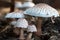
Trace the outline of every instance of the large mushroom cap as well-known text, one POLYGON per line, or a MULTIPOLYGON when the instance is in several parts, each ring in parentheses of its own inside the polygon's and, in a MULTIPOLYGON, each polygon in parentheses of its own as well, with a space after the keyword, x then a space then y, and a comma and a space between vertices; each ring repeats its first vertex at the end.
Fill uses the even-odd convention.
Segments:
POLYGON ((50 17, 54 16, 55 17, 59 16, 59 14, 57 10, 47 4, 43 3, 39 3, 41 4, 38 4, 35 6, 26 10, 24 13, 28 15, 40 17, 50 17))
POLYGON ((9 13, 4 17, 7 18, 24 18, 25 17, 23 13, 23 11, 19 11, 21 12, 15 12, 9 13))
POLYGON ((15 27, 23 28, 27 28, 28 25, 28 21, 25 19, 18 19, 16 23, 15 27))
POLYGON ((24 2, 22 6, 24 7, 22 8, 29 8, 34 6, 36 5, 32 2, 24 2))
POLYGON ((15 4, 15 8, 22 8, 22 3, 20 2, 16 2, 15 4))
POLYGON ((37 32, 37 29, 35 25, 29 25, 27 31, 30 32, 37 32))

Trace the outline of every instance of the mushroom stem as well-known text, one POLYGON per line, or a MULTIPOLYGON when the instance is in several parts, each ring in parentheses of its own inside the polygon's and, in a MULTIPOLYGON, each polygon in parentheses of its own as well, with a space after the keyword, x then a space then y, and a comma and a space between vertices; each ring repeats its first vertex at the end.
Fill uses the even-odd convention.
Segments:
POLYGON ((27 36, 26 40, 31 40, 32 35, 31 31, 27 36))
POLYGON ((19 28, 14 28, 13 32, 17 35, 19 35, 19 31, 20 33, 19 28))
POLYGON ((42 18, 40 17, 38 17, 37 23, 36 27, 37 25, 37 32, 35 34, 38 36, 40 36, 42 33, 41 27, 42 23, 42 18))
POLYGON ((24 32, 22 28, 20 30, 20 35, 19 39, 22 40, 26 39, 24 37, 24 32))

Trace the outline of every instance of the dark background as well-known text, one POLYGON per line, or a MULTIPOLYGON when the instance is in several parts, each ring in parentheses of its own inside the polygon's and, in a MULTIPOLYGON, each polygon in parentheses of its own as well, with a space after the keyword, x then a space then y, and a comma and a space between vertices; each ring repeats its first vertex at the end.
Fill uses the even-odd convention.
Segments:
POLYGON ((33 1, 35 4, 40 3, 46 3, 54 7, 54 8, 58 8, 56 9, 60 8, 60 0, 33 0, 33 1))

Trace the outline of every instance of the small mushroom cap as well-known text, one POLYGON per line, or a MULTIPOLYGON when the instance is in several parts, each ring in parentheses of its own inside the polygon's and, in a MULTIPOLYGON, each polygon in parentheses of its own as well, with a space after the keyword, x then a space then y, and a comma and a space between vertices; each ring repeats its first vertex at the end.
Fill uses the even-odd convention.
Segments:
POLYGON ((22 8, 29 8, 34 6, 36 5, 32 2, 24 2, 22 6, 24 7, 22 8))
POLYGON ((30 32, 37 32, 37 29, 35 25, 28 25, 27 31, 30 32))
POLYGON ((23 13, 24 12, 18 12, 14 13, 11 17, 12 18, 24 18, 25 17, 23 13))
POLYGON ((15 8, 22 8, 22 3, 20 2, 16 2, 15 4, 15 8))
POLYGON ((12 21, 10 24, 14 26, 16 23, 16 21, 12 21))
POLYGON ((51 16, 58 17, 59 15, 59 14, 57 10, 47 4, 43 3, 39 3, 41 4, 38 4, 35 6, 26 10, 24 13, 28 15, 40 17, 53 17, 51 16))
POLYGON ((4 17, 7 18, 24 18, 25 17, 23 13, 24 12, 19 11, 21 12, 15 12, 9 13, 4 17))
POLYGON ((12 13, 7 13, 5 17, 6 18, 11 18, 12 13))
POLYGON ((18 19, 16 23, 15 27, 22 28, 27 28, 28 24, 28 21, 25 19, 18 19))

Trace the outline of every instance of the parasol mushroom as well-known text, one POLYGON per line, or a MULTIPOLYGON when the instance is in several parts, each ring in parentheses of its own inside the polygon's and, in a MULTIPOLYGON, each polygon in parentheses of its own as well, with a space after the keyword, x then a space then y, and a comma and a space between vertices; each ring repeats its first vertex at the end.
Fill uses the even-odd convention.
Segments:
POLYGON ((25 39, 24 36, 24 30, 23 29, 27 28, 28 24, 27 20, 23 18, 19 18, 21 19, 18 19, 16 25, 14 26, 20 29, 20 34, 19 38, 20 40, 24 40, 25 39))
POLYGON ((41 35, 42 31, 41 30, 41 26, 43 18, 52 17, 52 16, 57 17, 59 16, 59 14, 57 10, 47 4, 43 3, 39 3, 41 4, 38 4, 35 6, 26 10, 24 13, 27 15, 35 16, 38 17, 37 24, 37 31, 36 35, 39 36, 41 35))
POLYGON ((37 28, 36 27, 33 23, 32 21, 31 21, 28 26, 27 31, 28 32, 27 39, 25 40, 31 40, 31 39, 33 32, 37 32, 37 28))

